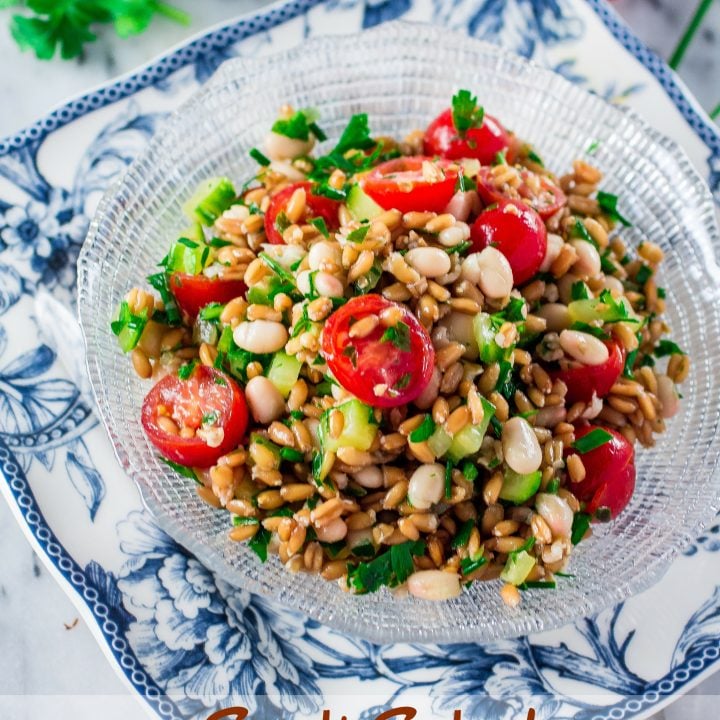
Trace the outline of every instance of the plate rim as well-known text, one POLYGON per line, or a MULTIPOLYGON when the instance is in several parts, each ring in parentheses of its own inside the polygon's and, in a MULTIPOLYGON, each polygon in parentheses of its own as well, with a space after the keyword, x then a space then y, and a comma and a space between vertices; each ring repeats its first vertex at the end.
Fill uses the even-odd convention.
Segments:
MULTIPOLYGON (((126 74, 99 86, 58 106, 33 124, 6 138, 0 138, 0 157, 39 141, 65 125, 95 110, 131 95, 158 80, 160 76, 149 78, 142 84, 142 74, 158 70, 166 63, 165 76, 193 62, 212 40, 217 41, 227 34, 225 45, 213 45, 217 50, 262 31, 268 30, 309 11, 327 0, 281 0, 260 12, 241 14, 189 38, 162 55, 126 74), (174 63, 169 61, 192 46, 194 54, 174 63), (243 34, 244 25, 252 21, 263 23, 252 32, 243 34), (103 97, 111 88, 120 88, 117 95, 103 97), (122 84, 133 86, 122 91, 122 84)), ((48 569, 80 612, 95 621, 87 624, 96 639, 102 638, 101 649, 106 656, 114 658, 113 668, 144 700, 143 707, 150 710, 154 703, 125 673, 118 660, 118 656, 101 624, 102 619, 90 606, 70 577, 71 572, 77 572, 85 578, 85 570, 77 564, 54 535, 38 506, 31 488, 24 492, 25 479, 21 480, 19 488, 10 484, 16 470, 24 475, 14 462, 13 452, 0 441, 0 475, 3 479, 2 493, 23 533, 48 569), (64 556, 70 563, 70 570, 63 570, 59 562, 64 556), (49 546, 53 541, 59 546, 60 554, 50 553, 49 546), (45 541, 35 534, 42 528, 49 534, 45 541), (37 521, 32 523, 27 519, 30 512, 37 513, 37 521), (29 502, 20 503, 21 495, 28 497, 29 502)), ((666 64, 638 38, 605 0, 585 0, 617 42, 651 73, 681 114, 694 134, 714 153, 720 153, 720 129, 715 126, 666 64)), ((643 710, 626 708, 627 700, 605 708, 593 718, 609 718, 613 709, 620 709, 621 715, 613 714, 613 718, 645 717, 647 713, 664 707, 668 695, 663 693, 643 710)), ((705 659, 703 667, 692 672, 686 681, 679 680, 678 689, 688 690, 708 676, 720 658, 720 651, 715 657, 705 659)), ((656 683, 657 684, 685 667, 684 663, 656 683)), ((652 684, 644 691, 643 700, 652 690, 652 684)))

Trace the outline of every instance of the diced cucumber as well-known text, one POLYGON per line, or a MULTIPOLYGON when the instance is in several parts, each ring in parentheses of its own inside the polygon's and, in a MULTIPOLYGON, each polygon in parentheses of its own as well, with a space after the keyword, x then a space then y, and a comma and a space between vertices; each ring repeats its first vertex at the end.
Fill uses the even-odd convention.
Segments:
POLYGON ((500 576, 503 581, 517 586, 523 584, 536 564, 536 559, 526 551, 521 551, 509 554, 505 567, 500 576))
POLYGON ((431 437, 427 441, 428 446, 436 457, 442 457, 449 449, 452 443, 452 438, 441 426, 437 426, 431 437))
POLYGON ((205 243, 205 237, 203 229, 200 223, 195 222, 179 233, 177 237, 183 237, 198 243, 205 243))
POLYGON ((363 451, 368 450, 374 441, 377 431, 377 426, 375 422, 372 408, 356 399, 352 399, 334 408, 342 412, 344 419, 343 431, 338 438, 331 438, 329 427, 329 418, 331 410, 325 412, 321 418, 319 429, 319 437, 322 449, 326 451, 336 452, 340 447, 350 447, 363 451))
POLYGON ((194 240, 182 237, 173 243, 168 254, 167 265, 168 272, 175 272, 186 273, 192 275, 197 275, 212 262, 213 255, 210 247, 202 241, 194 240))
POLYGON ((293 386, 298 379, 302 364, 295 356, 289 355, 283 351, 274 354, 269 370, 266 377, 271 381, 282 395, 287 398, 293 386))
POLYGON ((485 363, 489 363, 498 362, 506 357, 507 353, 507 349, 501 348, 495 341, 495 337, 497 332, 493 325, 492 317, 489 314, 481 312, 476 315, 473 320, 473 331, 478 347, 480 359, 485 363))
POLYGON ((539 489, 541 482, 542 474, 540 470, 527 474, 520 474, 509 468, 505 469, 503 484, 499 496, 502 499, 518 504, 522 504, 532 497, 539 489))
POLYGON ((138 316, 132 313, 127 302, 123 301, 119 309, 117 319, 111 323, 112 332, 118 337, 119 344, 123 352, 129 352, 136 347, 148 322, 148 308, 143 309, 138 316))
POLYGON ((371 220, 384 212, 384 209, 380 206, 366 194, 357 183, 349 189, 346 203, 347 207, 354 219, 360 222, 364 220, 371 220))
POLYGON ((207 226, 212 225, 219 216, 230 207, 237 196, 232 182, 225 177, 207 179, 199 185, 195 192, 183 205, 183 211, 188 218, 207 226))
POLYGON ((495 413, 495 407, 488 401, 482 397, 481 398, 484 414, 482 422, 477 425, 469 425, 465 427, 453 436, 451 444, 447 451, 447 457, 451 462, 456 463, 462 458, 476 453, 479 451, 491 420, 495 413))
POLYGON ((604 323, 621 321, 636 322, 637 318, 627 299, 614 300, 609 294, 596 298, 571 301, 568 306, 569 319, 571 323, 579 322, 588 324, 599 320, 604 323))

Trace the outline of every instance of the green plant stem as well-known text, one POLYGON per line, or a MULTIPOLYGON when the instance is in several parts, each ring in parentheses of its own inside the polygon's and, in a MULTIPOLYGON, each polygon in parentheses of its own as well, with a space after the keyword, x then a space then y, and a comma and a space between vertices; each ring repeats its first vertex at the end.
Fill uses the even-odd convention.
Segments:
POLYGON ((677 46, 671 56, 669 62, 670 67, 676 70, 680 64, 693 38, 701 25, 705 15, 712 4, 713 0, 701 0, 698 6, 677 46))
POLYGON ((157 13, 184 26, 188 26, 190 23, 190 18, 189 14, 175 7, 163 2, 155 2, 154 4, 157 13))
POLYGON ((715 108, 711 111, 710 116, 713 120, 718 119, 720 116, 720 103, 717 104, 715 108))

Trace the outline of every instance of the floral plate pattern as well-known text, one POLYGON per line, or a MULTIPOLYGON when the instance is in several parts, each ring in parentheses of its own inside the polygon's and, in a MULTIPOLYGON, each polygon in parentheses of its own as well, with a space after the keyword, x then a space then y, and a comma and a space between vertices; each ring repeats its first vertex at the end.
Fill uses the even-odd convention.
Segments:
POLYGON ((602 0, 290 0, 202 36, 129 77, 67 104, 15 137, 0 142, 0 470, 2 491, 36 549, 74 591, 73 598, 92 619, 107 655, 157 718, 205 718, 214 708, 242 704, 258 717, 320 717, 322 709, 368 720, 393 705, 416 705, 422 714, 451 717, 456 708, 466 717, 501 720, 525 716, 531 706, 539 719, 641 718, 720 665, 720 525, 715 525, 679 558, 655 587, 617 607, 558 631, 488 644, 378 646, 343 635, 225 583, 165 535, 146 512, 132 483, 122 474, 91 408, 72 313, 76 258, 99 195, 140 151, 167 112, 175 108, 229 56, 273 52, 318 34, 353 31, 400 17, 442 24, 503 45, 544 64, 612 100, 627 103, 681 143, 720 201, 720 136, 662 62, 643 47, 602 0))

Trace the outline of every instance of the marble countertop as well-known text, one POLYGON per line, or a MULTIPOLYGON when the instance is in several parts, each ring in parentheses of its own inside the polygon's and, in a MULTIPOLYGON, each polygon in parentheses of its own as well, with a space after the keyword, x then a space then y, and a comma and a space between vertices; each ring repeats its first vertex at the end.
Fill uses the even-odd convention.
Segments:
MULTIPOLYGON (((142 717, 139 706, 104 657, 94 638, 74 607, 33 553, 5 503, 0 502, 0 643, 0 717, 21 720, 46 714, 56 720, 74 720, 99 717, 108 720, 142 717)), ((7 13, 0 16, 0 93, 7 101, 0 116, 0 135, 12 134, 67 98, 86 91, 145 62, 204 28, 266 4, 261 0, 205 0, 202 4, 184 0, 173 0, 175 4, 189 11, 194 19, 188 28, 158 19, 150 32, 129 40, 120 40, 109 33, 91 47, 81 61, 72 63, 52 62, 41 65, 28 53, 20 53, 6 30, 7 13)), ((614 5, 647 42, 666 58, 670 54, 696 3, 667 0, 619 0, 614 5)), ((720 3, 714 3, 694 46, 689 51, 680 73, 706 109, 714 108, 720 100, 720 3)), ((720 673, 659 714, 652 720, 689 720, 716 716, 714 696, 720 694, 720 673)))

